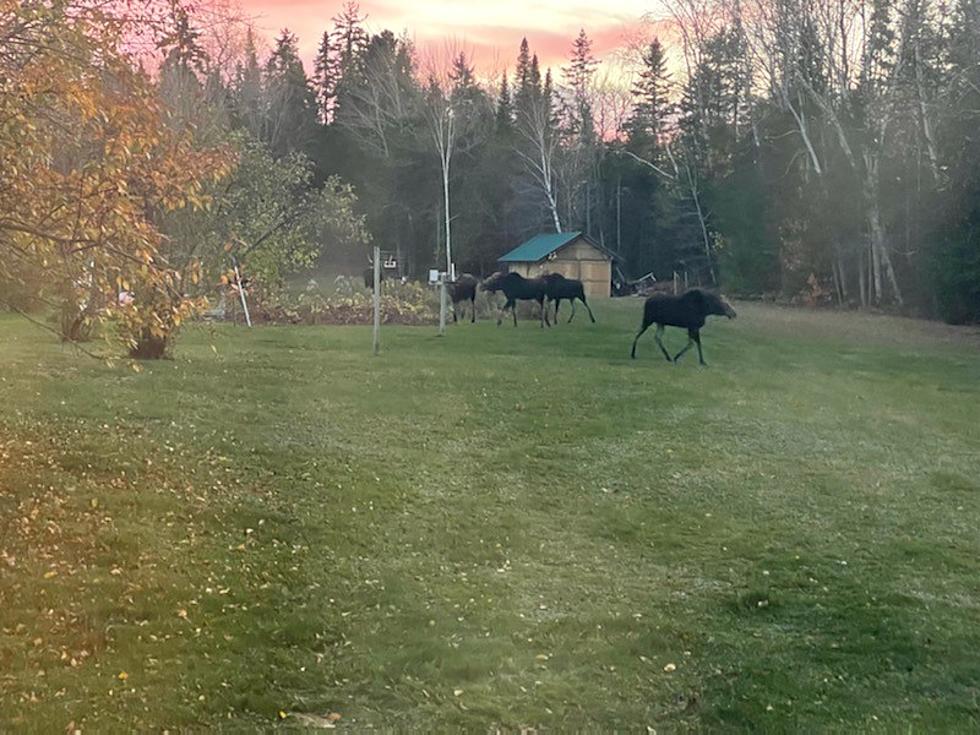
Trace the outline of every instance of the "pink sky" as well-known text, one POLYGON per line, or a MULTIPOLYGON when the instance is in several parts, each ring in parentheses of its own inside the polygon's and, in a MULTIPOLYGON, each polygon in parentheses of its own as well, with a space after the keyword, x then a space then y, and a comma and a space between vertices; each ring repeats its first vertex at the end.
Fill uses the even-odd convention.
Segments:
MULTIPOLYGON (((626 33, 637 26, 642 15, 655 7, 651 0, 616 0, 612 3, 578 0, 501 0, 474 2, 466 0, 416 0, 410 3, 397 0, 363 0, 360 4, 369 31, 375 32, 388 28, 398 34, 406 30, 421 48, 452 38, 473 54, 478 67, 487 71, 513 69, 521 38, 526 36, 544 66, 561 67, 567 58, 572 41, 582 27, 593 40, 593 50, 599 58, 622 45, 626 33)), ((270 39, 286 26, 298 36, 303 59, 309 65, 323 32, 331 26, 331 20, 341 9, 344 0, 241 0, 243 8, 254 20, 255 27, 270 39)))

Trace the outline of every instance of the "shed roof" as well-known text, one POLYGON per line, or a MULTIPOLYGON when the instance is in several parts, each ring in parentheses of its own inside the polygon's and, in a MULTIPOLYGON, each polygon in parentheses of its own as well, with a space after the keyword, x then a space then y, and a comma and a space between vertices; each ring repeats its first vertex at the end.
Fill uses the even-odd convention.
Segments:
POLYGON ((498 262, 537 262, 542 260, 552 253, 569 244, 579 238, 583 238, 591 245, 595 247, 613 259, 618 257, 580 231, 572 232, 544 233, 536 235, 499 258, 498 262))

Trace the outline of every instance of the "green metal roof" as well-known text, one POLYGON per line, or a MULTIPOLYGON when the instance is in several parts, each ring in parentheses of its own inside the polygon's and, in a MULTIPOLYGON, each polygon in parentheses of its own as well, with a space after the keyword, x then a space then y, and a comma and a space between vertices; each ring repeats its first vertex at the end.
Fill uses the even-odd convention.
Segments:
POLYGON ((557 250, 573 241, 583 234, 577 231, 575 232, 547 233, 537 235, 499 258, 498 262, 538 262, 557 250))

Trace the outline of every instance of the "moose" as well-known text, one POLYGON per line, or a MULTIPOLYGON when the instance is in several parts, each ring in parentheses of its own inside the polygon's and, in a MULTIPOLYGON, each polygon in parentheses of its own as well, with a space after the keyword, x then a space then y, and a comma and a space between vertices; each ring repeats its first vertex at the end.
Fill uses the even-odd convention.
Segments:
POLYGON ((529 300, 538 302, 541 312, 541 327, 551 326, 545 305, 547 283, 542 277, 528 279, 515 272, 496 272, 482 282, 481 287, 488 292, 503 291, 506 297, 506 302, 500 309, 498 313, 497 326, 501 324, 504 310, 511 309, 515 327, 517 326, 516 305, 517 300, 529 300))
POLYGON ((736 317, 736 312, 724 297, 705 290, 694 288, 679 296, 660 294, 655 294, 645 301, 642 325, 633 342, 631 353, 631 358, 635 359, 637 341, 650 325, 656 324, 655 340, 668 362, 676 363, 693 345, 697 345, 699 361, 702 366, 706 366, 703 356, 700 334, 700 329, 704 326, 707 316, 712 315, 726 316, 731 319, 736 317), (666 349, 661 339, 666 325, 688 329, 688 344, 672 358, 666 349))
POLYGON ((457 304, 468 300, 471 305, 471 323, 476 323, 476 317, 475 301, 479 282, 477 278, 468 273, 464 273, 455 281, 449 284, 450 293, 453 309, 453 321, 457 323, 457 304))
POLYGON ((567 278, 560 273, 550 273, 543 276, 546 286, 546 297, 555 304, 555 324, 558 324, 558 311, 562 300, 568 300, 571 304, 573 310, 568 320, 569 324, 575 316, 575 300, 581 300, 588 312, 592 323, 597 322, 586 299, 583 284, 580 280, 567 278))
MULTIPOLYGON (((363 273, 364 284, 366 289, 373 290, 374 284, 374 269, 372 264, 372 266, 364 270, 363 273)), ((379 274, 379 281, 383 282, 386 280, 383 267, 379 274)))

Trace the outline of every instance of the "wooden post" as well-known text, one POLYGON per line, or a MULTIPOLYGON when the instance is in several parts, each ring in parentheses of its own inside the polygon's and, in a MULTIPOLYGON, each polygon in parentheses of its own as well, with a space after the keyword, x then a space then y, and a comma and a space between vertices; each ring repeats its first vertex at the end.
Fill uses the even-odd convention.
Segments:
POLYGON ((440 311, 439 334, 441 336, 445 334, 447 317, 447 293, 446 274, 442 274, 440 278, 440 311))
POLYGON ((237 259, 233 259, 233 264, 236 280, 236 284, 247 325, 250 329, 252 325, 243 286, 237 259))
POLYGON ((679 278, 676 269, 673 273, 673 292, 675 296, 678 295, 679 287, 679 278))
POLYGON ((380 351, 380 299, 381 277, 381 271, 380 248, 376 244, 373 249, 373 280, 374 284, 373 295, 373 354, 378 355, 380 351))

